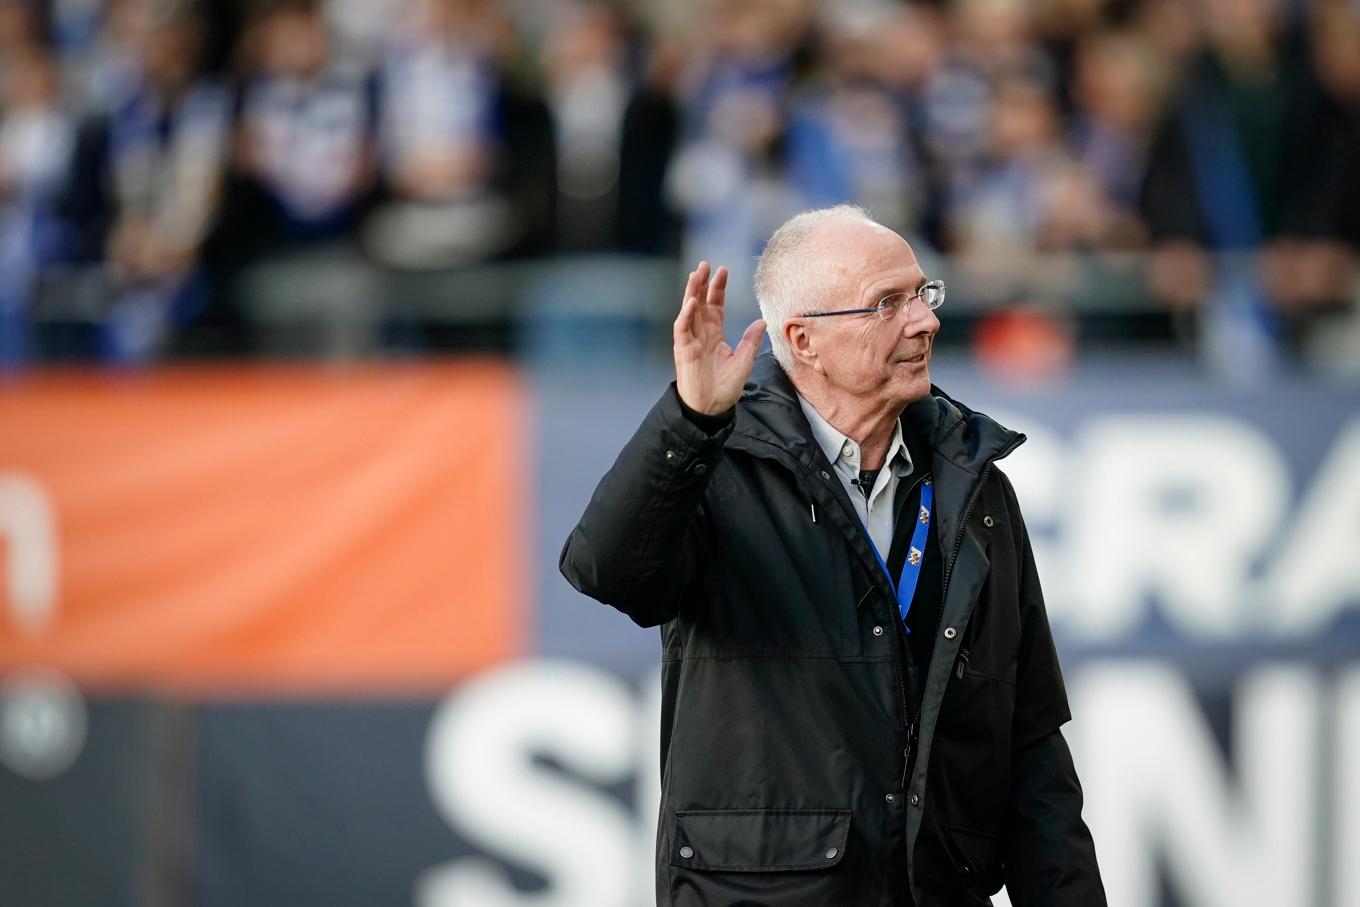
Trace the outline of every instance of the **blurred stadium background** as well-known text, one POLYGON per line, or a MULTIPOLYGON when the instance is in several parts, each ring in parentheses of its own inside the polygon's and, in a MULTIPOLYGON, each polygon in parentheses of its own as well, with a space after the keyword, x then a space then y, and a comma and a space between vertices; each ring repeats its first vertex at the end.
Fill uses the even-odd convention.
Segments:
POLYGON ((1360 5, 1350 0, 616 0, 223 0, 0 0, 0 905, 634 907, 650 903, 657 768, 657 636, 580 597, 556 575, 556 552, 599 476, 669 378, 669 330, 685 271, 701 257, 733 268, 733 330, 754 316, 749 274, 764 237, 795 210, 853 199, 910 239, 929 273, 950 283, 933 375, 943 388, 1031 437, 1007 464, 1030 519, 1076 718, 1070 729, 1113 907, 1360 907, 1360 5))

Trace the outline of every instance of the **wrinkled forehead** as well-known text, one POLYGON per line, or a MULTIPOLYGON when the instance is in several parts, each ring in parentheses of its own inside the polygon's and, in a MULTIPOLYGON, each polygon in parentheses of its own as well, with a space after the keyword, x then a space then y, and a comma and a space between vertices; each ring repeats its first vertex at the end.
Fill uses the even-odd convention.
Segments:
POLYGON ((822 226, 809 244, 811 254, 816 257, 815 269, 825 278, 827 291, 843 295, 860 293, 872 287, 900 285, 897 289, 908 289, 918 284, 923 275, 913 251, 905 240, 889 228, 868 222, 846 220, 832 222, 822 226))

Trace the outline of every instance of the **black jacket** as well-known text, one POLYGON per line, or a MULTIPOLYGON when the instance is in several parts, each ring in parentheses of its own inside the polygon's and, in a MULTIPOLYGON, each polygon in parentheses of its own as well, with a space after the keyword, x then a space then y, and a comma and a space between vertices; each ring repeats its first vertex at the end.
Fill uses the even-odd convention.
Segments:
POLYGON ((657 850, 658 905, 903 905, 907 883, 920 907, 981 905, 1006 882, 1014 907, 1099 907, 1105 903, 1077 777, 1059 727, 1070 715, 1026 531, 1011 485, 993 465, 1024 438, 936 392, 904 412, 905 426, 930 453, 938 524, 943 604, 916 731, 904 680, 907 655, 893 592, 839 481, 813 438, 790 382, 769 353, 760 358, 732 421, 711 433, 687 418, 673 387, 664 394, 606 475, 562 551, 561 571, 577 589, 621 610, 641 626, 663 625, 662 792, 657 850))

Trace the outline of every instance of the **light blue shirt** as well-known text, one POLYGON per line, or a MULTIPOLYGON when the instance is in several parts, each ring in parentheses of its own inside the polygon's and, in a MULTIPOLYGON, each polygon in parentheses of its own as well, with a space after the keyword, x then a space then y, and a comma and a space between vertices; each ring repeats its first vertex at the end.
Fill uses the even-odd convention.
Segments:
POLYGON ((894 498, 899 482, 913 471, 913 464, 904 439, 900 420, 896 422, 885 460, 886 467, 880 470, 867 501, 860 488, 850 482, 858 479, 862 450, 857 442, 840 432, 824 419, 800 393, 798 400, 811 427, 814 438, 839 477, 855 510, 882 558, 887 561, 894 533, 894 498))

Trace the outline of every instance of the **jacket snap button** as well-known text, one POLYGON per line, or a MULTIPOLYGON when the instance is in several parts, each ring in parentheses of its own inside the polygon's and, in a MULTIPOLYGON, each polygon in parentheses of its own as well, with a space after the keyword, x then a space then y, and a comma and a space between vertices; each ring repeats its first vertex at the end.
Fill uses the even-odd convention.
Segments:
POLYGON ((994 519, 989 515, 985 515, 983 521, 984 525, 989 528, 994 527, 994 519))
POLYGON ((919 805, 920 799, 916 793, 912 793, 909 798, 911 805, 915 806, 919 805))
POLYGON ((827 860, 835 859, 839 852, 837 848, 833 847, 827 850, 825 856, 827 860))
POLYGON ((685 859, 689 859, 693 857, 694 851, 692 847, 688 846, 683 846, 679 852, 681 857, 685 859))
POLYGON ((693 471, 696 475, 704 475, 708 470, 707 464, 701 462, 694 466, 693 471))
POLYGON ((887 803, 892 804, 896 802, 896 798, 893 793, 889 793, 885 795, 885 799, 887 803))
POLYGON ((880 626, 874 626, 872 629, 873 635, 877 636, 881 636, 883 633, 883 628, 880 626))
POLYGON ((829 472, 825 470, 821 470, 820 473, 821 477, 825 480, 830 480, 831 477, 829 472))
POLYGON ((667 450, 664 456, 667 461, 672 461, 676 458, 676 454, 674 450, 667 450))
POLYGON ((957 634, 957 630, 953 627, 946 627, 943 633, 944 637, 951 640, 955 638, 957 634))

